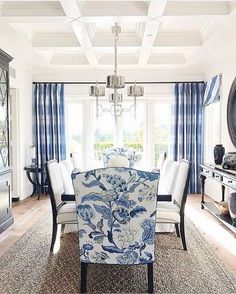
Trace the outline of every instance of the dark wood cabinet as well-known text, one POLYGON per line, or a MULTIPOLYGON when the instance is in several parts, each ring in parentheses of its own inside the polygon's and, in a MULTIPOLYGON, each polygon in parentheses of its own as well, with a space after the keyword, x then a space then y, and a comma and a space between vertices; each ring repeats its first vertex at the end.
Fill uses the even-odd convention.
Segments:
POLYGON ((11 181, 12 171, 9 165, 9 103, 9 63, 12 59, 12 57, 2 50, 0 48, 0 233, 2 232, 13 223, 14 220, 12 214, 11 185, 11 181))

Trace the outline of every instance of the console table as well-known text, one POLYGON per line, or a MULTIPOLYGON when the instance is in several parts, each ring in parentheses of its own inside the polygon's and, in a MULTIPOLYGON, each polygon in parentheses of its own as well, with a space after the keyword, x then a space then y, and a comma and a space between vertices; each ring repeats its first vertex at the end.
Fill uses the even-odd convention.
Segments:
POLYGON ((205 194, 205 182, 206 178, 210 178, 221 184, 222 194, 222 201, 226 200, 225 199, 225 187, 228 187, 234 190, 236 190, 236 171, 230 170, 225 170, 219 165, 202 164, 200 165, 202 169, 202 170, 200 174, 201 186, 201 208, 203 209, 205 208, 213 214, 219 220, 225 225, 229 228, 236 233, 236 227, 232 226, 232 221, 230 215, 222 215, 218 208, 216 207, 214 203, 210 202, 205 202, 204 196, 205 194))
POLYGON ((38 199, 40 199, 40 193, 45 193, 47 186, 46 180, 44 180, 45 176, 45 169, 42 169, 42 168, 35 165, 36 166, 28 166, 24 168, 26 171, 27 177, 30 182, 33 186, 33 191, 31 195, 31 197, 35 194, 39 195, 38 196, 38 199), (42 178, 40 182, 40 174, 43 179, 42 178))

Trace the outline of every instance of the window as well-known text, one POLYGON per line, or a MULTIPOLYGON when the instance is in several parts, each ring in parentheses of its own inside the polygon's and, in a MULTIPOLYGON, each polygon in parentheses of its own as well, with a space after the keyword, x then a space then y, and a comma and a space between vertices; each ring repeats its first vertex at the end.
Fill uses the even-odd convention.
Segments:
POLYGON ((127 112, 124 112, 122 116, 123 134, 123 143, 124 147, 131 148, 135 149, 135 165, 136 167, 141 165, 144 160, 144 154, 145 132, 145 103, 143 102, 139 102, 137 103, 136 114, 136 119, 127 112))
MULTIPOLYGON (((93 145, 94 153, 95 167, 103 166, 103 152, 105 149, 113 147, 113 146, 115 139, 115 128, 114 117, 108 112, 103 112, 102 116, 99 116, 98 120, 96 120, 96 107, 94 103, 93 108, 93 113, 94 123, 93 121, 94 127, 93 126, 94 132, 94 138, 93 145)), ((103 102, 103 107, 109 108, 110 107, 109 103, 107 103, 103 102)))
POLYGON ((170 153, 171 131, 171 104, 169 103, 155 103, 154 114, 155 119, 154 120, 154 133, 155 155, 154 154, 155 161, 155 167, 156 165, 158 160, 161 153, 161 152, 165 152, 168 154, 170 153))
MULTIPOLYGON (((67 113, 66 118, 67 142, 67 153, 76 152, 79 154, 81 169, 87 170, 99 167, 103 167, 103 153, 106 148, 119 147, 133 148, 135 151, 135 168, 153 169, 156 164, 160 154, 163 150, 169 153, 170 148, 171 114, 171 99, 167 98, 163 99, 157 98, 153 99, 138 99, 137 104, 137 110, 136 119, 128 112, 123 112, 122 116, 118 117, 116 128, 114 117, 108 112, 103 112, 102 116, 96 119, 96 109, 95 100, 85 98, 75 99, 72 97, 67 99, 67 113)), ((128 101, 123 102, 124 108, 128 108, 132 104, 132 100, 128 101)), ((107 101, 102 101, 103 108, 110 108, 111 104, 107 101)))
POLYGON ((83 166, 82 157, 83 159, 83 107, 82 103, 68 103, 68 109, 67 114, 68 112, 67 119, 67 138, 68 146, 67 144, 68 153, 72 153, 75 152, 81 155, 82 156, 79 156, 81 167, 83 166))

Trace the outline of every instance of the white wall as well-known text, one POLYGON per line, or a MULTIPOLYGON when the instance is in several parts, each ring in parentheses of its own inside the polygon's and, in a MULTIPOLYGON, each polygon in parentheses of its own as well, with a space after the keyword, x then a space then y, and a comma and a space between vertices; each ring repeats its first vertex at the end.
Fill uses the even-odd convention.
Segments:
POLYGON ((18 110, 19 118, 17 128, 18 135, 20 144, 17 151, 18 158, 17 169, 18 181, 19 179, 18 191, 12 196, 22 199, 30 195, 31 194, 32 186, 26 178, 26 174, 24 170, 25 166, 30 163, 29 153, 28 150, 30 145, 32 145, 32 74, 32 53, 30 44, 25 40, 21 39, 8 25, 1 23, 0 28, 0 48, 6 52, 14 58, 10 65, 15 69, 16 75, 16 79, 10 79, 10 87, 18 89, 19 108, 18 110))
MULTIPOLYGON (((222 88, 221 111, 221 125, 220 130, 221 134, 221 142, 225 147, 225 152, 236 151, 230 139, 227 126, 227 105, 228 97, 231 85, 233 81, 236 76, 236 36, 235 32, 236 22, 236 10, 232 12, 232 13, 228 19, 224 21, 219 30, 215 32, 207 42, 203 44, 203 49, 202 54, 195 55, 195 61, 201 63, 207 80, 219 73, 222 73, 222 88)), ((220 200, 221 192, 220 185, 215 182, 208 180, 206 187, 206 194, 207 194, 217 200, 220 200)), ((213 151, 213 146, 205 146, 205 148, 209 148, 213 151)))

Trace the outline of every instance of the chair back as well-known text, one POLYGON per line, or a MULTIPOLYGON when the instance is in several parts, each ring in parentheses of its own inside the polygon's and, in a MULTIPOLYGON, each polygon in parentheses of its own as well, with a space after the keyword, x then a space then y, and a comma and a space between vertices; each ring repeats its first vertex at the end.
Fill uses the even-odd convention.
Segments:
POLYGON ((70 154, 74 168, 79 169, 80 168, 79 155, 78 153, 74 152, 70 154))
POLYGON ((159 169, 161 171, 162 168, 167 156, 167 153, 165 152, 161 152, 160 156, 159 157, 157 162, 156 169, 159 169))
POLYGON ((107 167, 109 160, 114 156, 118 155, 126 157, 129 161, 129 167, 133 167, 134 166, 135 154, 135 150, 131 148, 119 147, 115 148, 111 148, 104 151, 103 156, 104 166, 107 167))
POLYGON ((130 162, 129 161, 127 157, 119 155, 115 155, 113 156, 108 160, 107 167, 129 167, 130 162))
MULTIPOLYGON (((73 186, 72 181, 71 174, 69 175, 65 165, 63 161, 61 161, 60 163, 59 161, 59 165, 61 173, 61 178, 63 185, 63 189, 65 194, 74 194, 73 186)), ((64 161, 66 161, 65 159, 64 161)))
POLYGON ((79 233, 80 257, 82 262, 90 263, 133 264, 150 263, 154 262, 154 250, 155 228, 157 190, 159 174, 151 172, 146 172, 128 168, 119 168, 109 167, 76 174, 72 175, 76 199, 79 233))
POLYGON ((160 180, 159 184, 162 186, 163 185, 165 186, 168 181, 168 175, 170 171, 171 167, 171 165, 172 165, 174 161, 171 159, 166 159, 164 162, 164 163, 160 172, 160 180))
POLYGON ((171 161, 169 166, 168 167, 168 171, 167 169, 164 178, 161 183, 163 184, 167 193, 172 195, 175 188, 177 176, 178 175, 178 171, 180 164, 179 162, 175 161, 171 161))
POLYGON ((47 170, 49 185, 49 190, 50 198, 52 205, 53 209, 61 204, 61 196, 64 192, 63 182, 62 179, 60 166, 57 160, 53 159, 53 160, 48 161, 46 167, 47 165, 47 170))
POLYGON ((179 167, 178 173, 176 178, 176 182, 172 196, 173 196, 173 200, 183 211, 186 202, 188 189, 189 182, 190 176, 190 162, 184 159, 180 162, 179 167))
POLYGON ((71 175, 74 169, 74 164, 73 166, 72 159, 70 158, 66 159, 61 161, 64 165, 69 176, 71 179, 71 175))

